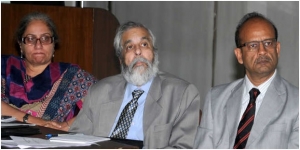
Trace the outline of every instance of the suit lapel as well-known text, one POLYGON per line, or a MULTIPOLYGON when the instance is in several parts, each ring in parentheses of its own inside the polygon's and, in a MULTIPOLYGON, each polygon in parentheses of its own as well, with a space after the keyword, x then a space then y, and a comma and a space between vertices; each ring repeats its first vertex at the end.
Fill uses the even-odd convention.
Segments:
POLYGON ((254 123, 249 137, 247 142, 247 146, 257 139, 257 137, 264 133, 263 132, 263 131, 272 119, 280 114, 282 108, 283 110, 285 100, 280 97, 285 97, 286 93, 281 83, 281 79, 279 75, 277 74, 275 78, 273 80, 265 94, 263 101, 254 120, 254 123))
POLYGON ((232 91, 232 95, 229 99, 227 103, 227 109, 226 107, 227 117, 227 128, 229 135, 229 141, 233 144, 229 146, 232 147, 234 147, 233 146, 235 139, 238 126, 240 120, 239 116, 241 108, 242 97, 243 91, 243 84, 244 80, 242 80, 232 91))
POLYGON ((108 102, 101 105, 100 112, 100 116, 104 119, 99 119, 103 121, 99 123, 100 125, 100 132, 105 134, 102 135, 109 135, 110 132, 118 113, 118 111, 111 111, 114 110, 119 110, 121 106, 123 100, 126 87, 126 81, 124 80, 121 82, 120 82, 118 86, 111 87, 112 89, 110 90, 108 94, 110 97, 108 102))
POLYGON ((150 88, 148 94, 146 98, 146 100, 144 108, 143 121, 143 130, 144 134, 148 132, 147 131, 149 127, 158 114, 160 114, 162 108, 161 107, 157 102, 161 96, 161 80, 158 74, 154 79, 150 88))

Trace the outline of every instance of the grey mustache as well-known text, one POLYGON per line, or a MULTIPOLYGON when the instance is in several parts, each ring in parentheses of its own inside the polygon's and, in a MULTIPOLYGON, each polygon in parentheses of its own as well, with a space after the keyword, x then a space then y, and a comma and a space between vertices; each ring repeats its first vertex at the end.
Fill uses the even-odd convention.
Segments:
POLYGON ((129 66, 129 71, 131 72, 133 68, 134 65, 139 61, 139 62, 143 62, 146 63, 150 68, 151 63, 146 59, 142 57, 138 57, 136 58, 135 58, 129 66))

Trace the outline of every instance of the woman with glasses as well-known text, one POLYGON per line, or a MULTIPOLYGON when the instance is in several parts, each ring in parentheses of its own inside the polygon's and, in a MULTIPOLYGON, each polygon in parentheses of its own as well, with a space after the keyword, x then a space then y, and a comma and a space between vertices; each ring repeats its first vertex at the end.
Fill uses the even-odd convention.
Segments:
POLYGON ((19 121, 35 124, 48 127, 59 128, 63 130, 68 130, 68 124, 72 122, 74 116, 76 116, 82 105, 83 98, 87 93, 88 88, 95 83, 97 79, 74 64, 66 63, 52 62, 52 58, 54 57, 55 47, 58 42, 58 35, 53 21, 46 14, 34 12, 29 14, 22 19, 16 33, 17 42, 20 48, 21 57, 2 55, 1 60, 1 115, 10 116, 14 117, 19 121), (59 125, 53 122, 64 122, 59 125))

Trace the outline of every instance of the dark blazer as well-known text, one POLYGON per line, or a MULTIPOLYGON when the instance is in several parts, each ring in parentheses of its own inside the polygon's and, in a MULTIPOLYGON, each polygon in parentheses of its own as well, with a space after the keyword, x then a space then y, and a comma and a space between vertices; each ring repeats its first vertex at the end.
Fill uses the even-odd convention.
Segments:
MULTIPOLYGON (((143 124, 144 140, 144 148, 148 148, 152 149, 157 148, 170 148, 174 147, 183 148, 192 148, 199 120, 200 100, 199 92, 195 86, 183 80, 163 72, 159 72, 157 76, 154 79, 147 95, 144 110, 143 124)), ((127 82, 121 74, 115 76, 109 77, 99 81, 91 87, 85 100, 82 108, 71 127, 69 131, 108 137, 111 130, 123 100, 124 95, 127 82)))
MULTIPOLYGON (((266 149, 266 148, 277 149, 295 148, 299 149, 299 88, 292 85, 282 78, 277 73, 267 90, 262 103, 254 120, 253 126, 245 148, 266 149)), ((211 89, 206 98, 200 125, 198 129, 195 141, 194 148, 203 148, 207 149, 212 148, 232 149, 233 147, 239 122, 239 116, 241 109, 241 101, 243 90, 243 86, 244 78, 228 84, 220 85, 211 89)))

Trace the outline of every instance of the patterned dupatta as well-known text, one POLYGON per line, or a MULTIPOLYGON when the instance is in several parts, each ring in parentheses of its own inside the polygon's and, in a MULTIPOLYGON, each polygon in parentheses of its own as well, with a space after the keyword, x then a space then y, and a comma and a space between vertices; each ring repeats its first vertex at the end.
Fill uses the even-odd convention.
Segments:
POLYGON ((77 65, 66 63, 58 63, 54 62, 47 66, 45 70, 40 74, 32 78, 26 75, 24 60, 14 56, 1 56, 1 99, 12 106, 17 108, 34 116, 42 118, 46 120, 65 121, 70 119, 75 116, 78 111, 81 107, 82 99, 87 93, 88 88, 97 80, 91 75, 81 69, 77 65))

